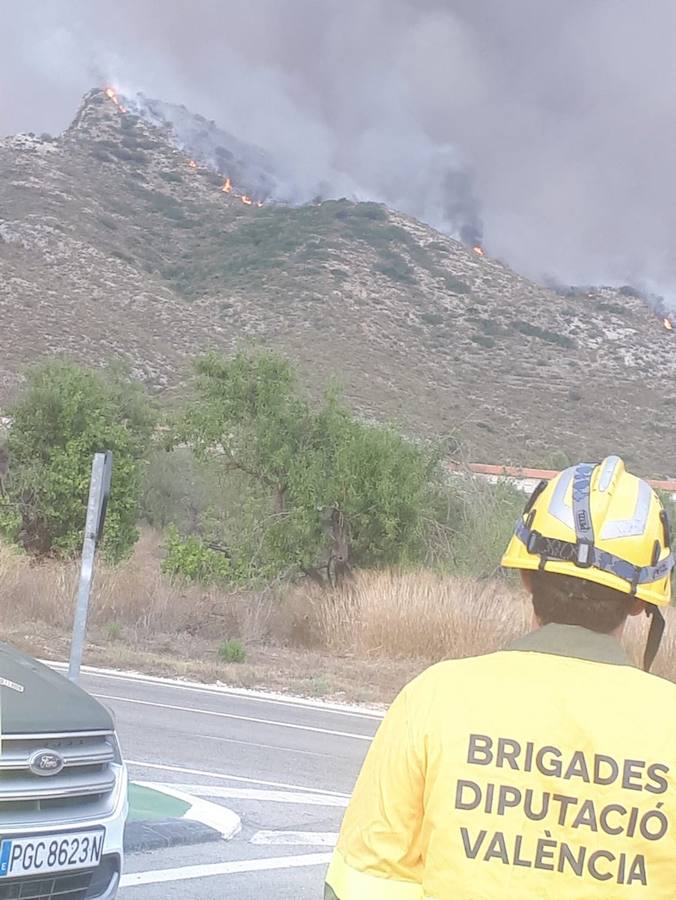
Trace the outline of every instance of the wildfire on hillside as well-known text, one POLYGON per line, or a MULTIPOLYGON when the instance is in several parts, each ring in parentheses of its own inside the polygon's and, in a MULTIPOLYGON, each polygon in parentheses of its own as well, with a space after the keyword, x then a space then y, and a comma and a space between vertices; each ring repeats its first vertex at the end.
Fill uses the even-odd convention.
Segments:
POLYGON ((674 328, 673 324, 670 318, 666 317, 665 317, 663 321, 664 327, 668 330, 672 331, 674 328))
POLYGON ((221 190, 225 193, 230 194, 234 197, 238 198, 244 205, 250 206, 263 207, 263 202, 255 200, 251 197, 245 194, 239 194, 234 191, 230 177, 227 176, 221 190))
POLYGON ((105 90, 105 94, 115 105, 122 113, 126 113, 127 109, 120 102, 116 91, 111 87, 107 87, 105 90))
POLYGON ((485 256, 485 252, 481 246, 477 245, 476 245, 472 248, 474 252, 474 253, 480 256, 485 256))
POLYGON ((198 163, 194 160, 190 159, 188 162, 189 167, 194 169, 198 167, 197 164, 198 163))

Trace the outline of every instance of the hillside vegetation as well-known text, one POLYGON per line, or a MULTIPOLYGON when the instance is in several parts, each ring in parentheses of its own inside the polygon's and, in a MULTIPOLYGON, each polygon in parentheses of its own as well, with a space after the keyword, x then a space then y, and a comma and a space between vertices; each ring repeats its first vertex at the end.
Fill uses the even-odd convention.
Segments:
POLYGON ((273 347, 300 364, 317 399, 333 374, 342 381, 347 401, 362 417, 394 422, 409 434, 450 436, 449 448, 477 460, 540 465, 557 449, 573 459, 619 452, 637 471, 658 477, 676 474, 676 417, 669 411, 676 383, 676 337, 637 295, 606 289, 562 297, 513 273, 508 267, 381 205, 337 200, 296 208, 245 203, 236 190, 223 192, 225 175, 195 166, 172 145, 169 134, 122 110, 101 91, 90 92, 67 132, 59 138, 20 136, 0 141, 0 301, 3 347, 0 363, 0 410, 9 402, 28 361, 59 352, 97 366, 120 356, 151 389, 171 397, 182 389, 189 359, 208 349, 230 352, 251 341, 273 347))

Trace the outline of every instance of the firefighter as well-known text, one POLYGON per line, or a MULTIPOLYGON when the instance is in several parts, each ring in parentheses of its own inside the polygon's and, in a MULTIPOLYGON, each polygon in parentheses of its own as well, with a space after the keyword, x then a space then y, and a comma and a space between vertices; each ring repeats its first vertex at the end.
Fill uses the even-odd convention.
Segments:
POLYGON ((534 608, 534 630, 507 649, 483 656, 442 662, 427 670, 402 690, 382 722, 357 782, 326 878, 325 900, 476 900, 646 897, 652 900, 676 898, 676 686, 634 666, 618 642, 628 616, 648 612, 651 622, 644 660, 646 671, 655 656, 665 622, 659 608, 670 604, 673 560, 667 515, 658 496, 646 482, 628 473, 619 457, 607 457, 600 465, 580 464, 539 485, 531 497, 503 558, 503 566, 520 569, 534 608))

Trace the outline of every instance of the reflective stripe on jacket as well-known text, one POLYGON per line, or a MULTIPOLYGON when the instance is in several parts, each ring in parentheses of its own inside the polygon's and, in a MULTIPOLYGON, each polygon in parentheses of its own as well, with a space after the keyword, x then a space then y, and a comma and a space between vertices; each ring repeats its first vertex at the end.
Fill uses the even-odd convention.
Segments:
POLYGON ((356 785, 326 879, 328 900, 494 900, 512 897, 523 900, 644 897, 653 900, 675 900, 676 889, 676 686, 633 667, 613 638, 572 626, 548 625, 518 642, 512 649, 480 657, 444 662, 427 670, 403 690, 381 724, 356 785))

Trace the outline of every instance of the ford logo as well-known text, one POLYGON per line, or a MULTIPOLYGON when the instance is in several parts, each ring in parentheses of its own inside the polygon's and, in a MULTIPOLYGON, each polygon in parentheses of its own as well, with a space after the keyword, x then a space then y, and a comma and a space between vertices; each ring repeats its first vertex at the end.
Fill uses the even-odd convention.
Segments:
POLYGON ((42 750, 35 753, 29 758, 29 768, 32 773, 39 776, 51 776, 60 773, 64 767, 65 761, 59 753, 48 750, 42 750))

